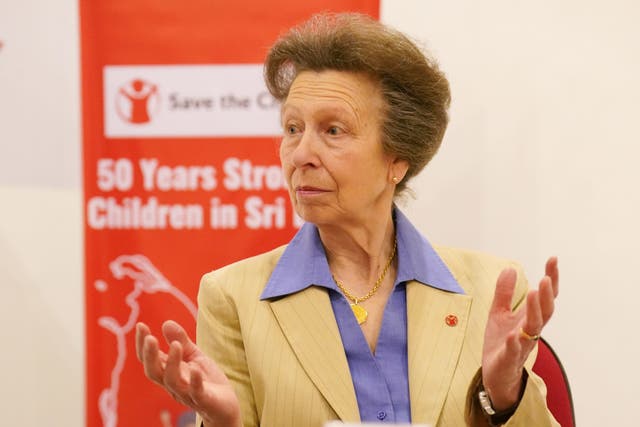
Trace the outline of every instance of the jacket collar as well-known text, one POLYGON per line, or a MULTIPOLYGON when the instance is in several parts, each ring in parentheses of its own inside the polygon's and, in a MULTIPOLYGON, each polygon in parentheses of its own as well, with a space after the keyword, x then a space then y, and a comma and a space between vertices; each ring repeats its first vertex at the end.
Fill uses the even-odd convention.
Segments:
MULTIPOLYGON (((310 223, 305 223, 289 244, 278 262, 261 295, 261 300, 280 297, 295 293, 314 285, 321 286, 338 291, 328 265, 324 248, 320 239, 317 227, 310 223)), ((395 222, 398 247, 398 269, 396 284, 413 280, 418 282, 444 291, 463 294, 464 292, 447 267, 430 244, 410 222, 400 210, 394 207, 393 213, 395 222)))

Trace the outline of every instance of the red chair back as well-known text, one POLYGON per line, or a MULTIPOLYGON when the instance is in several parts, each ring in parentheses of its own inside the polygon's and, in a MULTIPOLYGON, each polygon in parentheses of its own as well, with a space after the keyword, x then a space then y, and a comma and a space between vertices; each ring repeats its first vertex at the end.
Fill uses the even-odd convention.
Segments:
POLYGON ((575 427, 575 416, 571 392, 568 380, 562 364, 556 354, 548 343, 542 337, 538 343, 538 352, 536 360, 533 367, 533 371, 543 379, 547 387, 547 404, 551 412, 562 427, 575 427))

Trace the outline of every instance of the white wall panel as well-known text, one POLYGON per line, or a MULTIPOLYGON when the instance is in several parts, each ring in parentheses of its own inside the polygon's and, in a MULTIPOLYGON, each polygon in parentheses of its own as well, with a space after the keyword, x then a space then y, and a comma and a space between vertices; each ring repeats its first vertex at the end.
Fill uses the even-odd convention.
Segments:
POLYGON ((412 35, 433 51, 450 79, 453 93, 451 123, 440 153, 413 184, 417 197, 407 205, 411 217, 430 238, 439 243, 474 248, 517 259, 524 264, 531 282, 538 282, 547 255, 558 254, 562 279, 556 315, 544 333, 562 357, 573 388, 579 426, 632 425, 636 415, 635 389, 640 377, 633 366, 640 357, 640 344, 633 338, 640 318, 636 304, 640 296, 640 281, 636 276, 637 255, 640 251, 640 201, 639 136, 637 118, 640 93, 639 5, 632 2, 565 1, 561 2, 466 1, 448 2, 399 0, 383 2, 382 20, 412 35))

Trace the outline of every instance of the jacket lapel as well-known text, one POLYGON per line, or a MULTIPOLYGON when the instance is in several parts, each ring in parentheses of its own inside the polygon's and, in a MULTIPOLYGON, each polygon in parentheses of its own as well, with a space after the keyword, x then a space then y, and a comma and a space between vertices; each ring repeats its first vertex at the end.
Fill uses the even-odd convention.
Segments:
POLYGON ((407 286, 408 352, 408 365, 412 420, 415 423, 431 423, 435 425, 438 419, 449 389, 461 350, 467 325, 472 298, 466 295, 447 292, 415 282, 409 282, 407 286))
POLYGON ((306 373, 340 418, 346 421, 360 421, 358 407, 346 357, 327 291, 321 288, 313 286, 304 290, 280 299, 272 301, 270 305, 277 320, 292 349, 306 373))
MULTIPOLYGON (((462 348, 472 299, 470 296, 443 291, 415 282, 409 282, 407 286, 408 352, 408 364, 412 419, 414 423, 436 423, 445 401, 462 348), (445 319, 450 315, 455 316, 457 323, 450 327, 445 319)), ((359 411, 350 373, 340 335, 326 290, 312 286, 300 292, 271 302, 270 306, 291 347, 308 376, 340 418, 345 421, 359 421, 359 411)))

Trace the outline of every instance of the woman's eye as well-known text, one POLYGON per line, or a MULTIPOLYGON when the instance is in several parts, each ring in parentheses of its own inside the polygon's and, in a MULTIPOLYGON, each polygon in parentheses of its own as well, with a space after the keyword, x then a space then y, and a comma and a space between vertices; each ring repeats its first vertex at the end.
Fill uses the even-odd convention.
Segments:
POLYGON ((296 133, 297 131, 297 127, 294 125, 287 125, 285 130, 287 134, 292 135, 296 133))
POLYGON ((334 136, 339 135, 343 132, 342 131, 339 127, 335 126, 330 126, 327 131, 330 135, 334 136))

